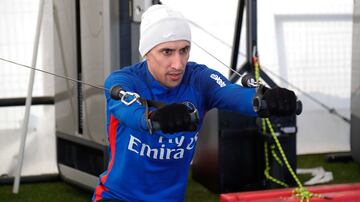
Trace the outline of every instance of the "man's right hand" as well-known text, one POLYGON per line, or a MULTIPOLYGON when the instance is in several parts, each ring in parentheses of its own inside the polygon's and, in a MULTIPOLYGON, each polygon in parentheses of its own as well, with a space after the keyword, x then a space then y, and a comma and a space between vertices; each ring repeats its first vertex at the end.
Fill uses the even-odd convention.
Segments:
POLYGON ((197 127, 197 123, 194 123, 191 119, 191 110, 184 104, 172 103, 156 110, 151 112, 149 116, 150 121, 153 122, 157 122, 159 125, 161 130, 165 133, 173 133, 185 131, 196 131, 197 127))

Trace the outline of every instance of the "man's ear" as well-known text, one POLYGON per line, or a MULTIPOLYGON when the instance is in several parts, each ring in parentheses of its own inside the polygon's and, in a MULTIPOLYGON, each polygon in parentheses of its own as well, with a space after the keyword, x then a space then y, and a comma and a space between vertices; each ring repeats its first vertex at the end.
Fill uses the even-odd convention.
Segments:
POLYGON ((147 60, 148 58, 149 60, 149 55, 148 57, 149 53, 149 50, 148 52, 144 54, 143 58, 147 60))
POLYGON ((150 60, 151 58, 151 53, 149 52, 147 52, 144 56, 143 58, 146 60, 150 60))

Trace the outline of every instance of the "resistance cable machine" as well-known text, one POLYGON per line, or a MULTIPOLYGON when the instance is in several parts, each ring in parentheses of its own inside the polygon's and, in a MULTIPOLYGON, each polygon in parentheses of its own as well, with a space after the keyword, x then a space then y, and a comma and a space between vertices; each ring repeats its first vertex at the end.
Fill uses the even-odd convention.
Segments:
MULTIPOLYGON (((299 187, 293 190, 293 195, 301 200, 308 200, 312 197, 324 197, 321 195, 311 193, 304 188, 294 172, 296 169, 296 115, 285 117, 258 118, 256 121, 245 118, 235 114, 219 111, 214 113, 207 117, 208 124, 204 123, 202 133, 210 133, 210 137, 203 141, 199 140, 197 153, 195 154, 193 168, 193 178, 209 189, 214 192, 221 193, 272 188, 293 187, 297 185, 299 187), (226 134, 232 138, 237 135, 237 141, 226 140, 226 134), (215 131, 220 134, 213 134, 215 124, 215 131), (214 174, 216 180, 209 180, 210 177, 214 178, 214 174), (237 121, 231 120, 233 117, 237 121), (202 157, 207 153, 207 157, 202 157), (214 164, 209 167, 209 163, 214 164), (232 159, 229 155, 233 155, 232 159), (243 128, 239 127, 240 124, 243 128)), ((247 87, 257 87, 258 96, 263 87, 259 79, 261 78, 271 88, 279 87, 265 72, 261 70, 258 56, 257 41, 257 0, 239 0, 237 12, 232 52, 229 80, 234 83, 241 79, 241 82, 244 86, 243 75, 252 75, 255 80, 254 84, 261 84, 259 85, 247 85, 247 87), (241 31, 245 6, 246 8, 246 59, 239 69, 237 68, 239 52, 241 31)), ((255 111, 261 110, 261 99, 254 99, 254 107, 255 111)), ((298 100, 296 114, 299 115, 302 110, 302 103, 298 100)))
MULTIPOLYGON (((263 136, 264 152, 264 159, 265 163, 264 167, 265 187, 270 188, 291 187, 298 186, 293 191, 293 196, 299 198, 301 201, 308 200, 313 197, 322 198, 326 198, 323 195, 311 193, 307 189, 303 187, 295 172, 296 170, 296 139, 295 135, 297 131, 296 122, 296 115, 291 115, 293 116, 281 118, 277 117, 263 118, 258 118, 257 123, 259 126, 259 133, 263 136), (289 141, 283 141, 284 144, 289 144, 290 147, 283 147, 279 140, 284 139, 292 139, 289 141)), ((231 69, 242 74, 246 72, 254 76, 256 82, 259 82, 260 77, 271 88, 279 87, 260 67, 257 44, 257 0, 240 0, 238 7, 233 44, 231 63, 231 69), (246 60, 238 70, 237 67, 240 43, 241 30, 245 4, 246 6, 246 60)), ((239 79, 239 76, 232 71, 230 71, 230 81, 235 82, 239 79)), ((298 100, 296 114, 299 115, 302 110, 302 103, 298 100)), ((260 85, 257 90, 259 94, 262 86, 260 85)), ((255 109, 257 104, 254 99, 254 105, 255 109)))

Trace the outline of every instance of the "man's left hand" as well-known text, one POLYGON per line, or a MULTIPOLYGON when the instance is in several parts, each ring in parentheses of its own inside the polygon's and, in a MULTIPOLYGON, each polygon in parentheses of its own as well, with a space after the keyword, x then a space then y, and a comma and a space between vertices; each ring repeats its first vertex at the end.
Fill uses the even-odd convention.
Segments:
POLYGON ((265 100, 267 105, 267 110, 269 111, 270 115, 281 116, 288 116, 294 114, 295 114, 296 108, 296 100, 297 100, 296 96, 294 92, 285 88, 275 87, 277 88, 269 89, 265 90, 264 94, 263 95, 263 100, 265 100))

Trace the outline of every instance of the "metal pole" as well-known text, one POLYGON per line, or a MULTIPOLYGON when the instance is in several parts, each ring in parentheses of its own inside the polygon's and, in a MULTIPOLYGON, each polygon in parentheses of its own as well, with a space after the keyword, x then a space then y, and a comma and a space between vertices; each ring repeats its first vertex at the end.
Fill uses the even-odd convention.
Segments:
MULTIPOLYGON (((26 100, 26 104, 25 113, 24 119, 22 127, 21 139, 18 157, 19 158, 17 167, 16 169, 14 182, 13 189, 13 193, 17 194, 19 191, 19 187, 22 167, 24 156, 25 145, 28 126, 30 109, 32 100, 32 94, 35 75, 35 70, 31 69, 28 87, 28 92, 26 100)), ((44 0, 40 0, 39 4, 39 8, 37 22, 36 32, 34 44, 33 49, 32 63, 32 67, 35 67, 36 65, 38 49, 40 36, 41 27, 43 15, 44 4, 44 0)))
POLYGON ((253 65, 252 56, 254 48, 255 47, 257 47, 257 0, 247 0, 246 3, 246 15, 247 13, 246 20, 246 39, 247 37, 246 56, 247 60, 250 64, 250 68, 251 72, 253 69, 253 65))
MULTIPOLYGON (((244 10, 245 4, 245 0, 239 0, 238 4, 236 20, 235 24, 235 28, 233 41, 232 54, 230 67, 231 69, 236 71, 237 70, 238 56, 239 51, 241 34, 243 17, 244 10)), ((233 77, 234 72, 230 70, 229 74, 229 78, 233 77)))

